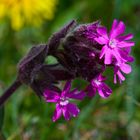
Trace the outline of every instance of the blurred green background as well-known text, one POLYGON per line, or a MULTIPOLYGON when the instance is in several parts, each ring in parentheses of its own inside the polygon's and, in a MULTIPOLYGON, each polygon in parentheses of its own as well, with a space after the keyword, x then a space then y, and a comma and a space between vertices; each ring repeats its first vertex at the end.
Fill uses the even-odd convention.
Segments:
MULTIPOLYGON (((47 104, 42 100, 41 102, 31 89, 26 86, 21 87, 5 104, 5 109, 3 114, 3 109, 0 109, 0 140, 64 140, 136 140, 140 140, 140 42, 140 0, 64 0, 38 0, 39 3, 29 3, 31 0, 4 0, 0 0, 0 96, 6 88, 13 82, 16 76, 16 66, 19 61, 28 51, 34 44, 46 43, 50 35, 72 19, 76 19, 80 23, 87 23, 100 19, 105 26, 110 27, 114 18, 124 21, 127 26, 126 32, 132 32, 134 35, 134 40, 136 43, 132 50, 132 54, 135 58, 135 61, 132 65, 133 69, 132 73, 128 75, 126 81, 121 85, 114 85, 112 81, 113 73, 109 69, 107 73, 108 77, 108 83, 113 90, 113 94, 107 99, 102 99, 97 96, 90 100, 88 98, 78 104, 81 111, 80 115, 76 118, 72 118, 68 123, 62 118, 54 124, 51 119, 54 109, 54 104, 47 104), (14 10, 10 7, 17 5, 14 10), (20 10, 22 11, 21 15, 17 14, 20 10), (35 8, 35 4, 38 6, 35 8), (23 8, 25 8, 23 13, 23 8)), ((74 86, 84 86, 84 82, 78 79, 74 81, 74 86)))

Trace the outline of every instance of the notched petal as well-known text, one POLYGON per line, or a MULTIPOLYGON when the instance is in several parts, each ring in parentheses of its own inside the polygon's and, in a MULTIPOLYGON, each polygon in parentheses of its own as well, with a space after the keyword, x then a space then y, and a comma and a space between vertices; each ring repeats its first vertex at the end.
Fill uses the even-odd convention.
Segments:
POLYGON ((56 104, 56 108, 54 112, 54 114, 52 118, 53 122, 54 122, 60 118, 62 114, 62 110, 60 105, 58 104, 56 104))

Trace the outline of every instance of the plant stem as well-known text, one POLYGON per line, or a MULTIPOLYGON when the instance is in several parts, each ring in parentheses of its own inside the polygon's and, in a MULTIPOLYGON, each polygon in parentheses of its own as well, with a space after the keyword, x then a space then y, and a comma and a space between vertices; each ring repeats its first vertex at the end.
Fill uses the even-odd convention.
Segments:
POLYGON ((12 84, 4 93, 0 98, 0 106, 2 106, 9 97, 19 88, 22 84, 17 78, 12 84))

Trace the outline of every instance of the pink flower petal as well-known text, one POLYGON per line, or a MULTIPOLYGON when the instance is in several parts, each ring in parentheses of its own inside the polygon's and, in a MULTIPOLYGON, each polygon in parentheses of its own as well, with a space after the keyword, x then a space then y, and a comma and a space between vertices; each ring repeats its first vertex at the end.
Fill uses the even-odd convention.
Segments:
POLYGON ((106 45, 104 46, 103 47, 100 53, 100 59, 102 59, 102 58, 105 54, 107 51, 108 47, 106 45))
POLYGON ((125 50, 118 49, 119 54, 121 55, 121 60, 122 58, 124 62, 133 62, 134 60, 134 58, 133 57, 128 55, 127 51, 125 50))
POLYGON ((130 54, 131 52, 131 47, 127 47, 123 49, 125 50, 127 54, 130 54))
POLYGON ((97 79, 99 82, 105 81, 106 79, 106 77, 100 74, 97 79))
POLYGON ((43 95, 44 95, 44 97, 47 103, 48 102, 57 102, 59 100, 60 96, 57 92, 47 89, 46 89, 43 95))
POLYGON ((98 88, 98 92, 99 94, 102 98, 106 98, 109 97, 109 93, 108 95, 105 91, 100 88, 98 88))
POLYGON ((131 34, 124 35, 126 36, 121 36, 117 37, 117 40, 120 41, 129 40, 133 38, 133 34, 129 33, 131 34))
POLYGON ((131 66, 127 64, 123 63, 124 64, 121 64, 120 68, 124 73, 129 74, 131 71, 131 66))
POLYGON ((79 91, 76 89, 75 89, 68 94, 66 96, 70 98, 79 100, 83 100, 85 96, 85 92, 83 91, 79 91))
POLYGON ((75 117, 79 114, 80 110, 78 108, 75 104, 69 103, 67 106, 67 108, 70 113, 73 117, 75 117))
POLYGON ((61 106, 58 104, 56 104, 56 108, 54 112, 53 119, 52 117, 53 122, 54 122, 60 118, 62 114, 61 106))
POLYGON ((95 41, 102 45, 107 43, 107 40, 103 37, 97 37, 99 38, 94 38, 95 41))
POLYGON ((63 90, 61 94, 61 96, 65 96, 65 94, 66 94, 70 91, 71 85, 71 81, 67 81, 63 90))
POLYGON ((110 39, 114 39, 115 38, 119 35, 124 33, 125 29, 125 25, 121 20, 116 27, 112 32, 110 35, 110 39))
POLYGON ((113 55, 116 59, 118 63, 121 63, 122 61, 121 56, 118 49, 116 48, 114 48, 113 55))
POLYGON ((114 75, 114 84, 118 83, 117 82, 117 77, 115 73, 114 75))
POLYGON ((123 48, 127 47, 131 47, 135 45, 136 44, 132 41, 126 42, 127 41, 122 41, 117 43, 117 47, 123 48))
POLYGON ((112 53, 110 49, 108 48, 106 51, 105 55, 105 59, 104 63, 107 64, 111 64, 112 60, 112 53))
POLYGON ((103 89, 109 94, 113 93, 112 92, 111 88, 109 86, 104 83, 101 84, 102 89, 103 89))
POLYGON ((113 34, 113 33, 116 28, 118 24, 118 22, 115 18, 113 21, 113 22, 109 35, 111 38, 113 34))
POLYGON ((102 36, 106 39, 108 39, 107 31, 106 27, 98 27, 97 29, 97 33, 102 36))
POLYGON ((68 110, 67 106, 66 106, 62 108, 63 115, 66 121, 67 119, 67 121, 70 120, 70 114, 68 110))
POLYGON ((117 73, 117 75, 120 83, 121 85, 121 82, 125 80, 125 78, 119 70, 117 73))

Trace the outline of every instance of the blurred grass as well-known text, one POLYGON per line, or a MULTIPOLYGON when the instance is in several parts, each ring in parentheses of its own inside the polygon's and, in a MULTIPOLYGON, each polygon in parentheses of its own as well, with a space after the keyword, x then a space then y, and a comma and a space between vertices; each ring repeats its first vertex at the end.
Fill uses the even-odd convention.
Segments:
MULTIPOLYGON (((140 90, 140 41, 139 43, 140 35, 140 0, 110 0, 106 1, 102 0, 76 0, 78 1, 70 0, 59 0, 54 19, 51 21, 44 21, 44 25, 39 28, 30 27, 26 26, 17 32, 12 29, 8 21, 4 22, 0 22, 0 95, 9 84, 16 78, 16 65, 21 57, 27 52, 32 45, 40 43, 46 43, 50 35, 72 19, 77 19, 81 23, 85 23, 94 21, 100 19, 105 26, 110 27, 114 18, 123 20, 127 26, 127 32, 131 32, 135 34, 134 40, 136 45, 133 49, 133 55, 135 58, 135 62, 133 65, 133 70, 131 74, 127 76, 127 80, 121 85, 114 86, 112 80, 111 70, 107 71, 106 75, 108 75, 108 83, 113 89, 113 94, 107 100, 103 99, 98 99, 98 96, 91 100, 87 98, 81 103, 78 104, 81 111, 80 117, 74 118, 67 123, 62 117, 58 122, 54 123, 50 120, 54 109, 54 105, 45 103, 39 100, 27 86, 24 86, 15 93, 5 104, 5 113, 4 124, 2 128, 1 134, 5 136, 7 140, 58 140, 62 139, 69 140, 107 140, 105 139, 114 140, 140 140, 140 90)), ((81 88, 85 83, 78 78, 72 85, 81 88)), ((56 61, 49 57, 49 63, 56 61)), ((0 135, 0 140, 4 138, 1 137, 0 135)))

